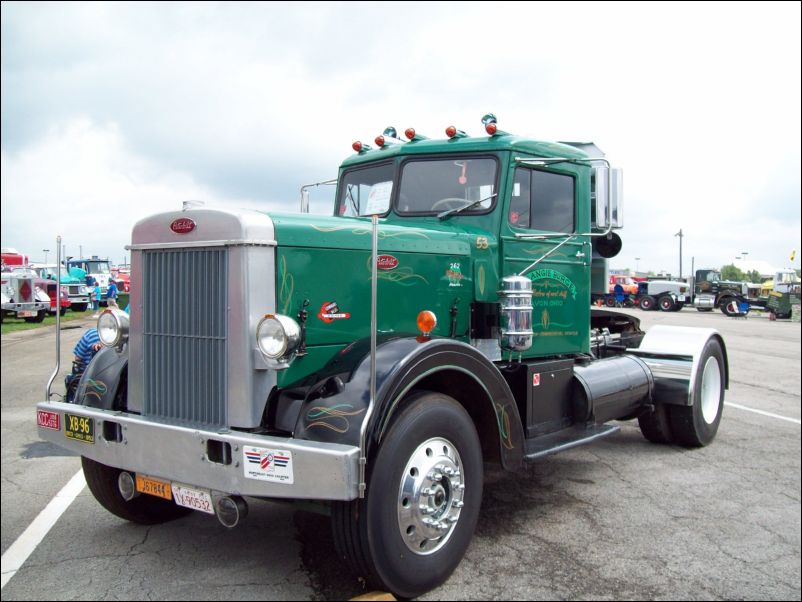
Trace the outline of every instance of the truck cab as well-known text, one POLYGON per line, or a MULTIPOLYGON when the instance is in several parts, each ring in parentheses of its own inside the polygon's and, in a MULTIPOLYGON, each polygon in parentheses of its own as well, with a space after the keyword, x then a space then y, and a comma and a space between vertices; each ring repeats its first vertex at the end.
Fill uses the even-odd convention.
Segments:
POLYGON ((105 348, 95 356, 78 387, 75 406, 47 400, 38 405, 39 433, 47 440, 80 453, 89 488, 104 507, 125 520, 150 524, 176 518, 193 508, 214 515, 228 528, 240 523, 249 497, 316 501, 330 517, 338 550, 357 574, 400 597, 415 597, 442 583, 457 566, 471 539, 481 503, 484 462, 494 462, 510 473, 549 454, 617 433, 614 420, 637 419, 648 440, 696 447, 711 444, 717 431, 729 376, 724 341, 715 330, 661 327, 644 332, 635 316, 590 308, 591 291, 607 292, 607 260, 621 250, 621 178, 594 144, 538 141, 501 131, 493 114, 482 119, 483 133, 473 137, 450 125, 444 138, 430 140, 409 127, 403 141, 392 127, 376 138, 374 148, 358 141, 339 169, 333 211, 329 216, 207 208, 194 203, 138 221, 131 237, 131 315, 112 308, 100 315, 97 328, 105 348))
MULTIPOLYGON (((104 300, 109 283, 112 278, 110 261, 107 259, 101 259, 95 255, 89 258, 72 258, 68 259, 67 264, 70 275, 81 280, 85 281, 86 285, 92 287, 96 281, 100 285, 101 289, 101 296, 104 300)), ((105 306, 105 301, 101 300, 101 304, 105 306)))

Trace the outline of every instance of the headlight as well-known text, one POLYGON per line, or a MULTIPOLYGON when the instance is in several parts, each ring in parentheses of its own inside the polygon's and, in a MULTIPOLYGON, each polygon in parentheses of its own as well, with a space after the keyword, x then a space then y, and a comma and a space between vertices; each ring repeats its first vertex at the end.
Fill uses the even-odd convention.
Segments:
POLYGON ((81 295, 88 295, 89 293, 89 288, 86 286, 82 286, 80 290, 81 290, 81 295))
POLYGON ((295 352, 300 342, 300 327, 292 318, 282 315, 267 314, 260 322, 256 330, 257 343, 260 350, 267 358, 274 360, 289 360, 295 352))
POLYGON ((99 337, 102 344, 109 347, 115 347, 119 346, 127 340, 129 329, 129 318, 127 313, 118 309, 107 309, 99 316, 97 328, 99 337))

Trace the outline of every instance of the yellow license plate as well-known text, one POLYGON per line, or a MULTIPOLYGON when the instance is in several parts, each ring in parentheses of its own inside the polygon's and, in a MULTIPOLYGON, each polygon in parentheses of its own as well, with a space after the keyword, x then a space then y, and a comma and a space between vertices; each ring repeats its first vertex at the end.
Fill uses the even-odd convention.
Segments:
POLYGON ((139 492, 163 498, 168 500, 172 500, 171 483, 143 475, 137 474, 136 477, 136 490, 139 492))
POLYGON ((71 439, 92 444, 95 442, 94 435, 94 419, 65 413, 65 436, 71 439))

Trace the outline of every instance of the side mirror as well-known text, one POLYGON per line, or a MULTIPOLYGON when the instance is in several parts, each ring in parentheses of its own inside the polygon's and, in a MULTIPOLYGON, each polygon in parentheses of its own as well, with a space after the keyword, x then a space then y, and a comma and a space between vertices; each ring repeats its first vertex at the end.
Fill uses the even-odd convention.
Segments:
POLYGON ((623 171, 618 168, 610 169, 606 167, 595 167, 593 174, 592 196, 595 196, 595 217, 591 226, 598 230, 606 230, 612 221, 612 228, 623 228, 623 171))

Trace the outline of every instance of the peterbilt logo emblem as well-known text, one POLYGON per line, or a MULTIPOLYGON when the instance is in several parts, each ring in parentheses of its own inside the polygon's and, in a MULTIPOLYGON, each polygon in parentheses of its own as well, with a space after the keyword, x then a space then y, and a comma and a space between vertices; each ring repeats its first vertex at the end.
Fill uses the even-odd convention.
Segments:
POLYGON ((391 255, 381 255, 377 257, 377 268, 380 270, 391 270, 398 266, 398 259, 391 255))
POLYGON ((188 218, 179 218, 170 223, 170 229, 174 232, 178 234, 186 234, 193 231, 196 227, 196 223, 192 219, 188 218))

